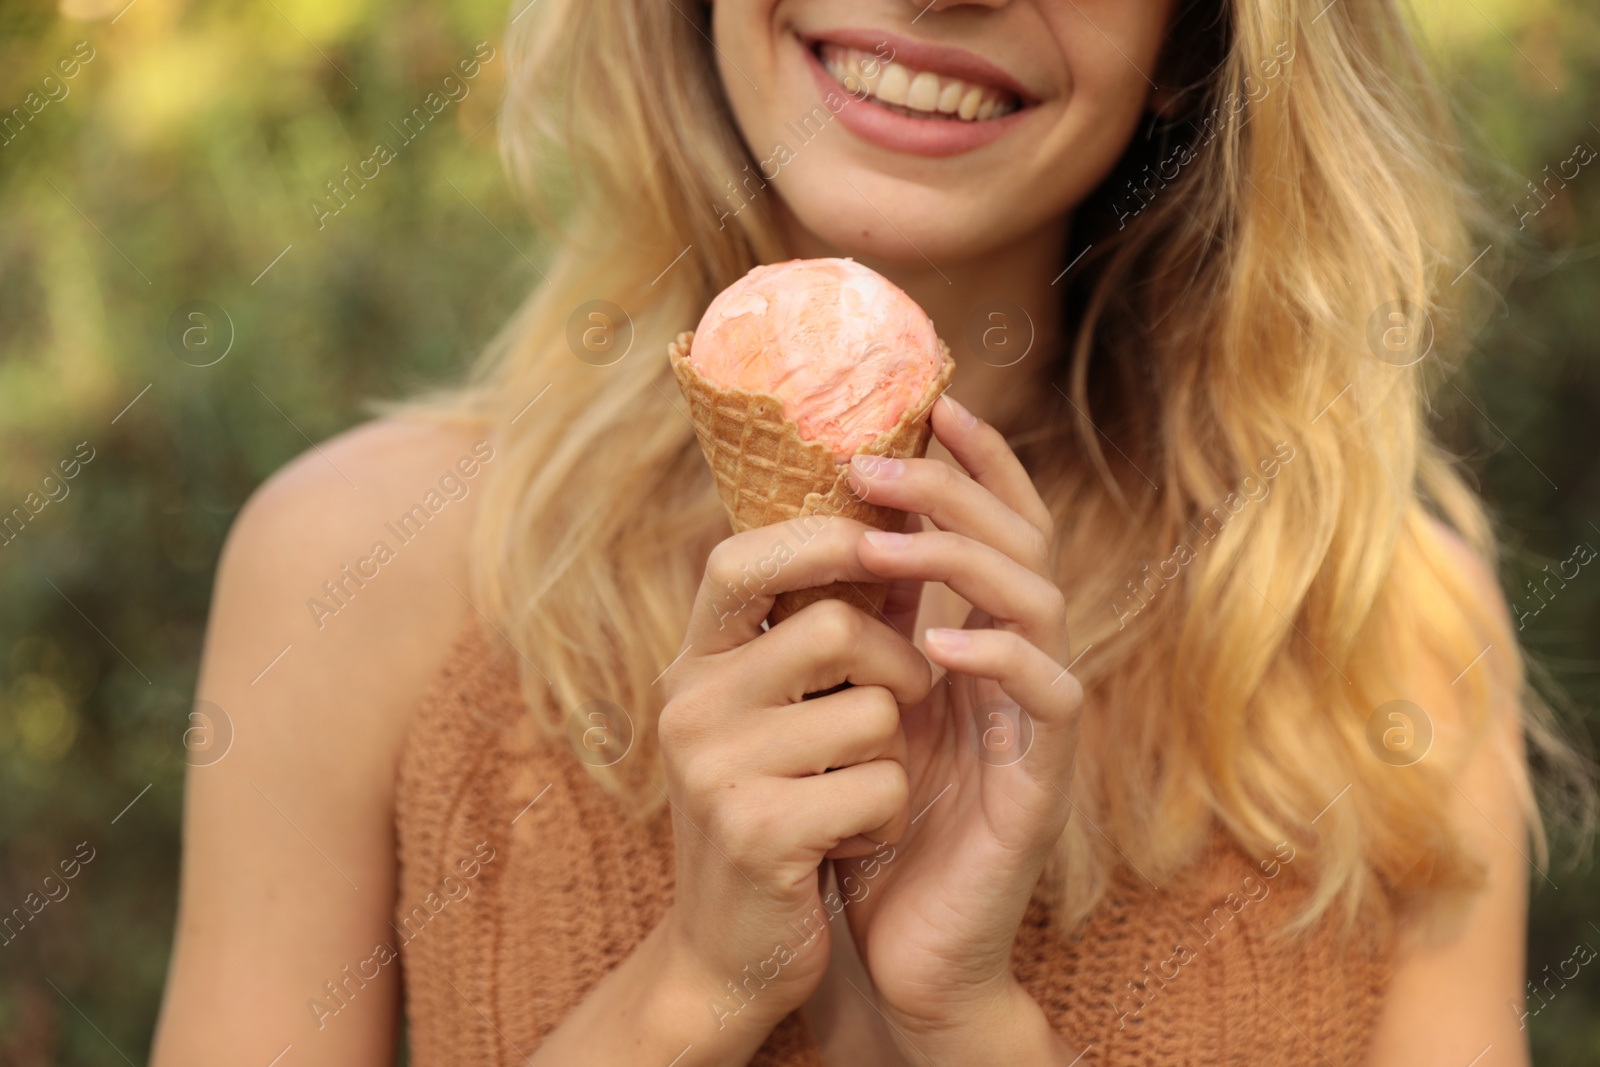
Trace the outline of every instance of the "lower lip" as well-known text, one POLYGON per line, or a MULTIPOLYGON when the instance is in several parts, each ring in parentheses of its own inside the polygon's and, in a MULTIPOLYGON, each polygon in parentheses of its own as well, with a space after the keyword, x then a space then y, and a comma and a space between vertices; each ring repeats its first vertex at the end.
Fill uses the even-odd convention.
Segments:
POLYGON ((1033 108, 1025 107, 996 119, 973 121, 939 118, 912 118, 873 103, 872 98, 855 96, 828 72, 810 46, 796 38, 815 81, 826 100, 830 92, 841 102, 835 106, 824 105, 850 131, 863 139, 892 151, 931 157, 946 157, 974 150, 1005 136, 1025 120, 1033 108))

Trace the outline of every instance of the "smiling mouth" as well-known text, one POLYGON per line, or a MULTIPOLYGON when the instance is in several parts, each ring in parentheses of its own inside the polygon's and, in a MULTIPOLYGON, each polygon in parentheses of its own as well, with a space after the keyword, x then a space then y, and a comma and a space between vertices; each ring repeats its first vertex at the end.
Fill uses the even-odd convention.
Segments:
POLYGON ((815 43, 815 53, 824 68, 847 91, 859 98, 870 98, 874 104, 908 117, 972 123, 997 119, 1020 109, 1024 105, 1016 94, 1001 87, 912 68, 898 62, 886 61, 879 55, 825 41, 815 43))

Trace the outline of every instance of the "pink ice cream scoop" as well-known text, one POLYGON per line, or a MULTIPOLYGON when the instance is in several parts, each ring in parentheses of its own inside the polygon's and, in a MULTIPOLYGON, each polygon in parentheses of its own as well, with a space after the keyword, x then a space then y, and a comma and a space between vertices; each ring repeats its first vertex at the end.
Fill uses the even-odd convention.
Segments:
POLYGON ((775 395, 805 440, 823 442, 833 450, 836 462, 845 462, 859 447, 895 425, 903 413, 922 399, 942 367, 942 348, 931 319, 905 292, 874 271, 848 259, 793 260, 755 268, 712 300, 696 330, 688 361, 706 380, 722 388, 775 395))

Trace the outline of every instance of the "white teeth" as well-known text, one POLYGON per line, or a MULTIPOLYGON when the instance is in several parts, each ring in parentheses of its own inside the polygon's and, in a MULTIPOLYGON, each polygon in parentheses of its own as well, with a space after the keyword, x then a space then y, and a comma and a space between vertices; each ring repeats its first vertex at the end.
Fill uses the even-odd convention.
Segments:
POLYGON ((909 107, 915 110, 930 112, 936 111, 940 93, 938 76, 925 71, 919 73, 912 79, 905 103, 909 107))
POLYGON ((862 83, 869 94, 876 92, 876 88, 882 80, 887 66, 873 57, 864 62, 852 61, 850 66, 860 74, 862 83))
POLYGON ((961 119, 969 121, 975 120, 979 109, 979 105, 983 94, 981 89, 972 86, 963 95, 958 107, 958 114, 961 119))
POLYGON ((910 72, 902 65, 895 63, 889 63, 874 90, 874 95, 887 102, 902 105, 906 105, 910 82, 910 72))
POLYGON ((997 118, 1017 110, 1019 103, 1009 92, 992 86, 976 85, 954 78, 944 77, 928 71, 917 71, 895 62, 887 62, 877 55, 824 43, 817 52, 826 70, 850 93, 857 96, 871 95, 892 109, 913 117, 945 115, 967 122, 997 118))

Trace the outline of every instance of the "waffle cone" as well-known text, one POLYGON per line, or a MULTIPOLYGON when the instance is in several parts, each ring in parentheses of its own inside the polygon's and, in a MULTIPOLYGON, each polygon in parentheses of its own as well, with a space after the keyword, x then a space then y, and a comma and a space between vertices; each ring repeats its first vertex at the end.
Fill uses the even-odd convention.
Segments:
MULTIPOLYGON (((811 521, 794 523, 795 542, 809 541, 827 516, 842 516, 885 531, 902 531, 906 513, 858 499, 846 480, 847 464, 836 464, 831 447, 803 439, 795 422, 784 415, 782 401, 772 394, 728 389, 710 383, 688 361, 694 333, 687 330, 668 346, 669 361, 688 404, 696 434, 735 532, 815 516, 811 521)), ((942 366, 920 401, 905 411, 893 428, 861 446, 855 453, 909 458, 924 457, 931 434, 930 416, 932 405, 948 386, 955 368, 948 347, 940 342, 942 366)), ((872 615, 880 614, 887 592, 886 584, 845 582, 778 594, 768 620, 774 625, 812 603, 825 599, 840 599, 872 615)))

